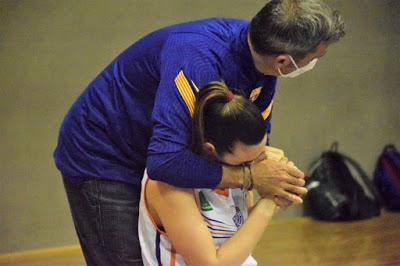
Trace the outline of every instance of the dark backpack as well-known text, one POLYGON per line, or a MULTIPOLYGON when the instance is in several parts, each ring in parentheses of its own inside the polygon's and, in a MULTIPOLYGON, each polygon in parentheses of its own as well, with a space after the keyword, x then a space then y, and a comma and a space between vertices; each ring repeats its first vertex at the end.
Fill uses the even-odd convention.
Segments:
POLYGON ((309 176, 306 180, 306 186, 309 190, 305 200, 305 209, 306 213, 319 220, 345 221, 366 219, 380 214, 380 197, 373 183, 359 165, 359 164, 352 159, 342 154, 337 151, 338 145, 335 141, 332 145, 330 150, 323 153, 320 158, 313 163, 310 168, 309 176))
POLYGON ((400 153, 396 149, 394 145, 390 144, 385 146, 377 162, 377 163, 374 175, 374 181, 380 193, 384 203, 385 207, 391 210, 400 211, 400 153))

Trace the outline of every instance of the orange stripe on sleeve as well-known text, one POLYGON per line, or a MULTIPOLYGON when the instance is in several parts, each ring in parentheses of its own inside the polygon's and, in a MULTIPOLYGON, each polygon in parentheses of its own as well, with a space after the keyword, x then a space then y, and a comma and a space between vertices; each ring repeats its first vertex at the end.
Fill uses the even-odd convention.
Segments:
POLYGON ((183 99, 189 111, 191 116, 192 116, 194 112, 195 100, 195 96, 190 85, 183 72, 184 71, 180 71, 176 77, 175 79, 175 83, 177 87, 179 92, 183 99))
POLYGON ((272 110, 273 102, 272 100, 271 102, 267 108, 262 112, 263 119, 266 120, 270 114, 272 110))

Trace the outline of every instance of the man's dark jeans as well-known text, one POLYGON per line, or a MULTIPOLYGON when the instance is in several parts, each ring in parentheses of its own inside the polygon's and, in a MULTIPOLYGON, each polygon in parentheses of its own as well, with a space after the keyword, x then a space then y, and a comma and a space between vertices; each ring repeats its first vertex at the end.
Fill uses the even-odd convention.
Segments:
POLYGON ((120 266, 129 265, 142 265, 140 245, 138 235, 138 223, 140 192, 140 188, 126 183, 90 178, 86 180, 78 187, 71 183, 65 178, 63 178, 66 191, 75 227, 86 262, 89 266, 96 265, 105 265, 109 266, 116 265, 120 266))

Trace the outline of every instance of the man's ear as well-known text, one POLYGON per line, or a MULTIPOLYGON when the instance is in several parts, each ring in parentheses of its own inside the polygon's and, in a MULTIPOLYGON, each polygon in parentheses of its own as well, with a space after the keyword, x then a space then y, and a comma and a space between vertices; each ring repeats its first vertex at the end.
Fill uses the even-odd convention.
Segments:
POLYGON ((288 54, 281 54, 274 57, 274 64, 277 69, 279 67, 280 69, 289 65, 292 63, 290 59, 288 54))
POLYGON ((212 143, 208 142, 205 142, 203 145, 203 149, 204 153, 208 156, 214 156, 216 154, 215 147, 212 143))

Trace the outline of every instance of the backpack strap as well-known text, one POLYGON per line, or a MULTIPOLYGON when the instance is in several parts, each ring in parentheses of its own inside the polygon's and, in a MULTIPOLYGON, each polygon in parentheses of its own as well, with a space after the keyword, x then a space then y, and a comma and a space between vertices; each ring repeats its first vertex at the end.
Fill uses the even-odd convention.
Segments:
POLYGON ((324 155, 328 153, 337 153, 338 147, 338 142, 336 141, 332 143, 330 148, 329 150, 322 153, 320 157, 315 160, 310 164, 308 172, 307 177, 310 177, 316 168, 318 168, 321 163, 322 163, 325 158, 324 155))
POLYGON ((358 163, 346 155, 340 154, 344 159, 352 165, 362 179, 362 180, 367 187, 376 199, 379 205, 382 205, 383 201, 380 194, 379 194, 377 190, 373 185, 372 181, 370 180, 365 172, 358 163))
POLYGON ((314 170, 322 163, 323 158, 321 157, 319 157, 319 158, 312 162, 310 166, 309 167, 308 173, 307 174, 306 181, 307 181, 309 177, 313 174, 314 170))
POLYGON ((335 141, 331 144, 330 151, 333 152, 337 152, 338 150, 338 143, 339 142, 335 141))

